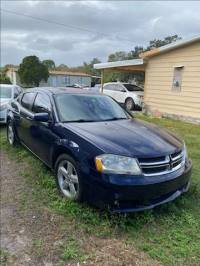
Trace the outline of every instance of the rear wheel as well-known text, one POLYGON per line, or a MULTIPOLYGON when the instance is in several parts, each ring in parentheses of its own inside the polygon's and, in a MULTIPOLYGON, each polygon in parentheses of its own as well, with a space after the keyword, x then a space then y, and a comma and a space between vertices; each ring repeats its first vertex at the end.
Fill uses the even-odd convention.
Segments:
POLYGON ((12 145, 12 146, 16 144, 17 141, 13 125, 12 121, 8 121, 7 126, 7 139, 10 145, 12 145))
POLYGON ((55 167, 56 181, 58 189, 62 196, 67 198, 73 201, 81 201, 82 199, 82 192, 81 179, 78 167, 76 161, 71 157, 65 154, 61 154, 63 155, 59 156, 56 162, 55 167))
POLYGON ((125 106, 126 110, 130 111, 134 109, 135 105, 133 99, 131 98, 127 98, 125 102, 125 106))

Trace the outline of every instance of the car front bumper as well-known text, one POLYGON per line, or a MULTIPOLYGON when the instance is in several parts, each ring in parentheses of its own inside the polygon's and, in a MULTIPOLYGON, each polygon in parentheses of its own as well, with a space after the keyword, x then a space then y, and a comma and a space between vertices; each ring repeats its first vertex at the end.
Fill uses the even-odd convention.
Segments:
MULTIPOLYGON (((94 183, 90 182, 90 186, 88 196, 89 201, 93 204, 101 208, 108 208, 113 212, 132 212, 141 211, 153 208, 157 206, 171 201, 175 199, 188 190, 190 185, 191 174, 192 164, 191 160, 188 160, 184 170, 182 172, 178 171, 165 175, 158 177, 152 178, 152 183, 147 180, 141 178, 141 182, 134 180, 131 182, 129 177, 126 181, 126 184, 118 182, 119 179, 116 176, 109 178, 109 182, 101 182, 95 181, 94 183)), ((123 179, 122 175, 120 178, 123 179)))

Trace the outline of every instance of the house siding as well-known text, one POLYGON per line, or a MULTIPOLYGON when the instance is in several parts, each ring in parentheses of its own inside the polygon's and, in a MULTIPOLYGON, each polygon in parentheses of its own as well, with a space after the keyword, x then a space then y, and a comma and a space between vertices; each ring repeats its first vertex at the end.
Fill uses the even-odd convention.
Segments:
POLYGON ((144 97, 146 108, 152 112, 158 111, 162 113, 195 118, 200 119, 200 42, 198 42, 173 50, 167 52, 153 57, 149 59, 146 69, 145 78, 145 95, 144 97), (179 66, 184 66, 183 71, 181 89, 180 91, 176 91, 172 90, 172 86, 174 71, 174 67, 179 66))
POLYGON ((76 84, 76 83, 82 85, 91 86, 91 77, 85 76, 81 76, 63 75, 50 75, 47 81, 47 83, 42 82, 41 81, 40 86, 50 86, 54 87, 59 86, 63 87, 64 86, 68 86, 76 84))
MULTIPOLYGON (((45 86, 56 87, 64 87, 76 84, 85 85, 90 87, 91 85, 91 76, 77 75, 67 75, 52 74, 50 73, 49 77, 47 81, 48 82, 42 81, 40 82, 39 86, 41 87, 45 86)), ((9 69, 6 73, 6 77, 7 75, 10 79, 12 84, 18 85, 23 87, 27 87, 27 85, 21 83, 20 80, 18 72, 12 69, 9 69)))

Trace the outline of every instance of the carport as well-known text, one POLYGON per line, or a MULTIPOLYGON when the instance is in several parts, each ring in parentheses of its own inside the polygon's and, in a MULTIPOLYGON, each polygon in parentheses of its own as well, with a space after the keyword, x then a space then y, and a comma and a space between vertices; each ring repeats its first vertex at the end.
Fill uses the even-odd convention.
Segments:
POLYGON ((145 67, 146 65, 144 60, 142 59, 134 59, 132 60, 126 60, 122 61, 110 62, 104 63, 94 64, 94 68, 97 69, 101 70, 101 92, 103 92, 104 77, 104 73, 109 71, 111 72, 115 71, 119 72, 123 71, 124 72, 131 72, 135 73, 140 72, 145 72, 145 67))

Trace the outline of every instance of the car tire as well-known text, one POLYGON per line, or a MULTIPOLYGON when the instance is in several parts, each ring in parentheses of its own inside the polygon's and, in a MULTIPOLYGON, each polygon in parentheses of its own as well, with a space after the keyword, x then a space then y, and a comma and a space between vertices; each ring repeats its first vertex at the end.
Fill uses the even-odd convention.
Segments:
POLYGON ((134 109, 135 105, 133 99, 131 98, 127 98, 125 102, 125 106, 126 110, 130 111, 134 109))
POLYGON ((14 127, 13 124, 13 123, 10 119, 7 123, 7 141, 8 141, 10 145, 14 146, 17 142, 17 140, 14 127))
POLYGON ((81 178, 80 171, 77 162, 70 156, 66 154, 63 154, 58 157, 56 161, 54 171, 55 169, 56 184, 61 196, 73 201, 77 201, 79 202, 83 200, 83 192, 81 178))

